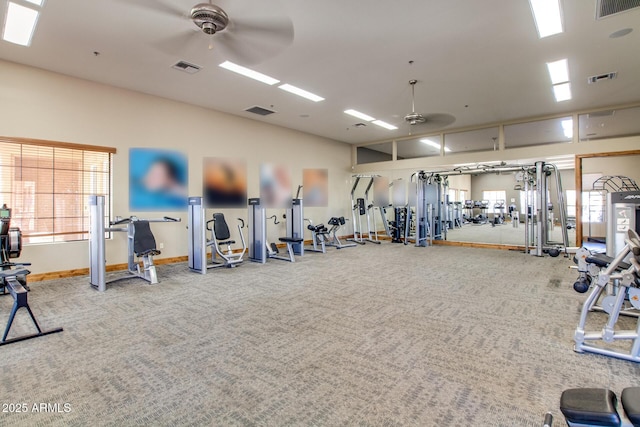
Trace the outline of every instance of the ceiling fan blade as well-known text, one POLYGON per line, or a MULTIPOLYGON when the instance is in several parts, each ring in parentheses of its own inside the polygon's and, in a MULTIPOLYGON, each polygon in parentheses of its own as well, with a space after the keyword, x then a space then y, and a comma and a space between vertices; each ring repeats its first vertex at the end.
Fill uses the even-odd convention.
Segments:
POLYGON ((276 25, 272 26, 266 25, 261 28, 257 26, 245 26, 238 23, 231 28, 215 35, 213 40, 214 44, 214 51, 218 47, 241 64, 246 65, 254 65, 275 56, 289 46, 293 40, 293 26, 284 26, 276 25))
POLYGON ((169 55, 181 57, 181 58, 190 53, 205 52, 206 50, 206 36, 198 31, 196 30, 185 30, 183 31, 168 37, 157 40, 153 44, 157 49, 169 55), (201 38, 203 39, 201 44, 194 41, 201 38))
POLYGON ((132 6, 145 9, 153 12, 157 12, 178 17, 186 17, 189 11, 179 7, 173 4, 166 0, 115 0, 117 1, 132 6))
POLYGON ((445 113, 434 113, 425 115, 426 122, 421 125, 425 126, 429 126, 430 129, 438 129, 443 128, 450 125, 454 123, 456 119, 453 115, 445 113))

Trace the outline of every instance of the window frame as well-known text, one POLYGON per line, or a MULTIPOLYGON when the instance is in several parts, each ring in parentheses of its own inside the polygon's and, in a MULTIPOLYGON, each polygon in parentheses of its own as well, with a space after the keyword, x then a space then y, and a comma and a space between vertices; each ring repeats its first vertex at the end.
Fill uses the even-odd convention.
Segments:
POLYGON ((23 245, 54 244, 88 240, 88 210, 84 208, 87 202, 91 189, 87 188, 87 178, 93 179, 92 171, 91 156, 98 154, 106 154, 106 164, 101 167, 103 195, 107 196, 108 202, 104 216, 109 217, 111 210, 111 199, 113 188, 113 155, 117 152, 116 148, 28 138, 0 136, 0 144, 16 144, 19 155, 12 158, 10 164, 0 165, 0 171, 5 168, 4 176, 13 174, 9 185, 1 189, 0 200, 13 210, 11 226, 21 228, 23 245), (68 215, 63 203, 56 205, 55 201, 63 199, 68 195, 72 198, 82 199, 79 215, 68 215), (42 188, 46 178, 38 178, 35 184, 31 181, 25 181, 21 178, 27 173, 55 177, 57 172, 58 176, 68 175, 66 179, 57 182, 53 177, 50 188, 42 188), (44 207, 44 216, 35 202, 36 197, 44 199, 50 197, 52 201, 51 207, 44 207), (65 221, 79 225, 77 230, 65 229, 65 221), (25 187, 33 187, 33 195, 19 191, 25 187), (27 211, 24 203, 29 201, 30 196, 33 212, 27 211), (35 224, 33 228, 25 227, 25 221, 35 224), (44 223, 52 225, 46 229, 37 227, 45 227, 44 223), (29 156, 28 152, 36 152, 36 156, 29 156), (66 187, 65 194, 58 192, 66 187), (73 187, 74 191, 69 192, 69 186, 73 187), (37 160, 36 166, 29 164, 37 160), (56 168, 56 161, 61 165, 56 168), (74 181, 74 176, 81 176, 74 181), (41 157, 41 149, 45 152, 41 157), (45 164, 38 164, 43 160, 45 164))

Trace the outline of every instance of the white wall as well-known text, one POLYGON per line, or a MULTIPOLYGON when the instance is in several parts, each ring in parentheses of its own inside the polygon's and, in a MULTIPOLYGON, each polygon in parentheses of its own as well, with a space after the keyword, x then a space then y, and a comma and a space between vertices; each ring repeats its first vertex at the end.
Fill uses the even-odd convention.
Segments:
MULTIPOLYGON (((165 244, 160 258, 187 255, 186 212, 129 212, 128 207, 129 147, 148 147, 180 150, 187 155, 189 163, 189 196, 202 195, 202 157, 229 157, 246 159, 248 168, 248 197, 259 197, 259 167, 263 162, 287 165, 292 172, 293 190, 302 182, 302 168, 327 168, 329 172, 329 208, 307 208, 304 215, 318 222, 326 222, 330 216, 350 215, 348 193, 351 165, 351 147, 343 143, 259 122, 136 92, 115 88, 0 60, 0 135, 114 147, 118 150, 113 163, 113 213, 124 217, 135 214, 141 217, 157 217, 164 213, 182 218, 182 224, 151 224, 157 241, 165 244)), ((21 260, 32 262, 31 272, 40 273, 89 267, 88 242, 70 242, 59 244, 28 245, 24 248, 21 260)), ((125 236, 118 232, 112 241, 107 242, 107 262, 111 264, 126 262, 125 236)), ((246 209, 224 211, 228 218, 247 217, 246 209)), ((269 228, 269 239, 275 240, 284 234, 284 228, 269 228)))

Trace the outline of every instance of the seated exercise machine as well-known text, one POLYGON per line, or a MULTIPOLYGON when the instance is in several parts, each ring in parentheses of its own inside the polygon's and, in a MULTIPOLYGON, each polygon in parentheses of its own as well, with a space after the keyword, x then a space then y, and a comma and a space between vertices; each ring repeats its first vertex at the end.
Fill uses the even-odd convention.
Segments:
POLYGON ((248 201, 249 206, 248 210, 249 232, 249 260, 254 262, 265 263, 268 258, 278 259, 291 262, 295 262, 295 255, 304 255, 304 224, 302 199, 293 199, 291 207, 287 209, 286 219, 287 223, 287 233, 286 237, 280 237, 279 241, 286 244, 287 252, 287 256, 280 255, 277 246, 268 242, 266 235, 266 209, 261 203, 259 198, 253 198, 248 201))
POLYGON ((637 325, 635 330, 622 330, 617 325, 620 315, 640 309, 640 236, 632 229, 628 229, 625 247, 615 257, 603 271, 599 272, 596 282, 582 307, 580 319, 574 334, 575 345, 574 350, 579 353, 588 352, 635 362, 640 362, 640 316, 636 314, 632 316, 637 318, 637 325), (585 329, 589 314, 595 311, 601 311, 607 314, 606 321, 601 330, 589 331, 585 329), (631 346, 626 352, 622 345, 615 343, 627 340, 631 346), (596 309, 596 304, 606 291, 610 294, 602 298, 601 309, 596 309), (628 259, 628 264, 624 266, 625 259, 628 259), (629 308, 625 310, 625 304, 629 304, 629 308))
POLYGON ((205 221, 205 210, 202 197, 189 197, 188 202, 188 264, 190 269, 201 274, 205 274, 207 269, 221 267, 235 267, 242 263, 247 247, 244 235, 242 231, 245 222, 239 217, 237 228, 241 241, 242 248, 238 251, 234 251, 231 246, 237 243, 233 239, 223 213, 214 213, 211 220, 205 221), (211 260, 208 260, 207 250, 211 246, 211 260), (206 234, 209 230, 211 238, 207 239, 206 234))
POLYGON ((621 394, 621 407, 618 406, 618 400, 616 395, 613 391, 603 388, 577 388, 564 390, 560 399, 560 409, 564 416, 568 426, 575 427, 603 426, 608 427, 640 427, 640 387, 629 387, 624 389, 621 394))
POLYGON ((326 253, 326 245, 330 240, 330 236, 327 228, 324 224, 320 224, 314 225, 310 219, 304 219, 308 222, 307 229, 311 231, 312 237, 312 247, 307 247, 304 249, 309 251, 314 252, 326 253))
POLYGON ((152 284, 158 283, 157 273, 152 257, 161 253, 157 248, 155 238, 150 227, 150 222, 181 222, 179 218, 166 217, 155 219, 141 219, 135 216, 127 218, 118 218, 114 221, 110 222, 109 227, 105 227, 105 219, 104 212, 105 200, 104 196, 89 195, 90 217, 89 244, 90 258, 90 285, 101 292, 106 291, 106 284, 130 278, 140 278, 152 284), (127 275, 107 281, 105 276, 106 270, 105 245, 105 234, 111 232, 127 232, 128 268, 127 275), (142 270, 140 263, 135 261, 137 257, 142 259, 142 270))
POLYGON ((21 253, 21 233, 19 228, 10 228, 11 210, 5 204, 0 209, 0 289, 2 295, 11 295, 14 301, 0 345, 0 346, 64 331, 61 327, 48 330, 43 330, 36 319, 28 303, 28 289, 26 276, 31 273, 25 267, 31 263, 18 263, 10 262, 10 259, 19 257, 21 253), (20 308, 26 309, 37 331, 37 333, 8 338, 15 316, 20 308))

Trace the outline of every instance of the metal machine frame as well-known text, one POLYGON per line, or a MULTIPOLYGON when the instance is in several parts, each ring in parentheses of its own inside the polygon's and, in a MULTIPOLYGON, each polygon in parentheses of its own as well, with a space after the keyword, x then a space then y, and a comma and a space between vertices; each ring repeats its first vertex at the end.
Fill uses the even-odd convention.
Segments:
POLYGON ((266 210, 259 198, 250 198, 248 202, 249 242, 249 261, 265 264, 268 258, 278 259, 291 262, 295 262, 295 255, 304 255, 304 223, 303 204, 302 199, 292 199, 292 206, 288 208, 285 216, 287 224, 287 236, 279 238, 280 241, 286 244, 287 252, 287 256, 283 256, 279 255, 276 246, 269 243, 267 239, 266 228, 266 210))
POLYGON ((139 221, 156 222, 181 222, 180 218, 165 217, 152 219, 140 219, 134 216, 127 218, 117 218, 106 227, 104 214, 105 204, 105 197, 100 195, 89 195, 90 216, 89 241, 90 265, 89 273, 91 286, 102 292, 106 291, 106 284, 130 278, 140 278, 152 284, 158 283, 156 270, 153 260, 153 252, 142 256, 143 267, 141 271, 139 262, 135 261, 136 255, 134 250, 135 228, 135 222, 139 221), (106 281, 105 234, 109 232, 127 232, 127 275, 106 281), (114 227, 112 226, 127 224, 123 227, 114 227))
POLYGON ((209 224, 213 223, 214 220, 205 221, 206 208, 204 206, 202 197, 189 197, 188 202, 188 265, 191 270, 205 275, 208 269, 222 267, 234 267, 243 262, 243 258, 247 250, 246 241, 242 229, 244 226, 244 222, 241 218, 237 218, 240 222, 237 227, 240 236, 242 247, 241 252, 233 252, 229 243, 225 252, 220 248, 215 235, 215 225, 209 229, 209 224), (207 253, 207 247, 212 247, 210 261, 207 253), (211 239, 207 239, 206 234, 208 230, 211 234, 211 239), (216 257, 220 257, 223 261, 218 261, 216 257))
POLYGON ((625 301, 629 300, 636 308, 640 308, 640 303, 633 303, 640 300, 640 290, 637 286, 638 275, 640 274, 640 263, 637 259, 640 255, 640 236, 632 229, 627 230, 626 244, 609 265, 598 276, 598 280, 583 305, 579 322, 574 334, 575 345, 574 350, 579 353, 588 352, 635 362, 640 362, 640 317, 635 330, 620 330, 616 325, 625 301), (601 330, 589 331, 585 329, 589 314, 592 313, 597 301, 614 281, 618 288, 617 294, 606 297, 611 299, 605 305, 604 309, 608 314, 606 323, 601 330), (631 347, 627 353, 617 347, 608 349, 609 344, 622 340, 631 341, 631 347), (628 258, 630 265, 627 269, 620 269, 621 264, 628 258), (597 341, 600 345, 589 344, 597 341))

